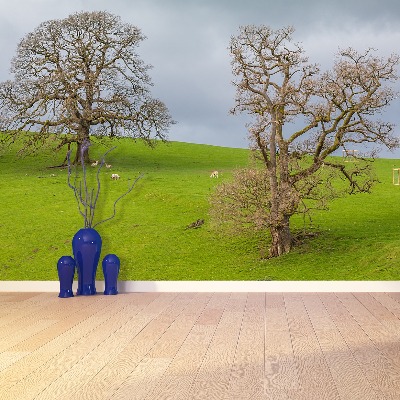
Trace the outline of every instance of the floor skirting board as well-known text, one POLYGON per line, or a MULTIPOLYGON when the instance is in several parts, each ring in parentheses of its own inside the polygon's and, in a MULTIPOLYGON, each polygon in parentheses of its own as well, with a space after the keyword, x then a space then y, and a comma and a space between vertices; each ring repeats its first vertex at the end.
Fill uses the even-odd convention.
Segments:
MULTIPOLYGON (((137 292, 400 292, 400 281, 118 281, 118 289, 120 293, 137 292)), ((59 281, 0 281, 0 292, 59 292, 59 281)), ((96 286, 97 292, 100 293, 104 291, 104 281, 97 281, 96 286)), ((74 282, 73 287, 74 294, 76 292, 77 282, 74 282)))

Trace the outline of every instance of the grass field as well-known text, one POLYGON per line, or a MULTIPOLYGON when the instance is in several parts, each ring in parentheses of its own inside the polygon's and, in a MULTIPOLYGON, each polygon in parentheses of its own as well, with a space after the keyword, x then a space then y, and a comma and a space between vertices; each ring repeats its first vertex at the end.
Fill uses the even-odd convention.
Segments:
MULTIPOLYGON (((248 164, 248 150, 173 142, 151 149, 138 142, 120 140, 115 143, 93 146, 92 157, 97 157, 114 145, 118 146, 107 158, 107 162, 112 164, 112 170, 101 170, 102 185, 97 221, 112 214, 113 201, 126 190, 130 182, 141 172, 145 174, 133 191, 118 204, 116 218, 98 226, 103 242, 102 256, 113 252, 121 258, 120 280, 397 280, 399 276, 400 246, 400 217, 399 212, 400 186, 392 185, 392 166, 400 167, 400 160, 382 159, 375 162, 376 172, 381 181, 370 194, 351 196, 333 201, 329 211, 315 214, 313 220, 318 236, 301 244, 291 253, 276 259, 261 259, 260 254, 267 245, 261 234, 250 236, 223 236, 212 228, 208 217, 209 197, 216 184, 231 177, 231 170, 248 164), (197 229, 185 229, 190 223, 203 218, 206 224, 197 229), (211 170, 218 170, 221 176, 215 180, 209 177, 211 170), (118 181, 111 181, 110 173, 118 173, 122 178, 118 181)), ((61 162, 64 155, 41 154, 34 157, 15 159, 15 150, 0 155, 0 241, 1 245, 0 280, 57 280, 56 263, 62 255, 71 255, 71 240, 76 231, 82 227, 83 219, 79 216, 73 192, 67 187, 67 170, 46 168, 61 162)), ((100 267, 96 278, 103 279, 100 267)))

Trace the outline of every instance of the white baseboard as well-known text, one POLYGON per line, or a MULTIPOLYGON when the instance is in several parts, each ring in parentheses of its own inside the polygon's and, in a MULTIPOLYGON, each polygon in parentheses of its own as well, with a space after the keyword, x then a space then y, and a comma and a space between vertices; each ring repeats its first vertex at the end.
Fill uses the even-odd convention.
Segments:
MULTIPOLYGON (((400 292, 400 281, 118 281, 118 289, 120 293, 137 292, 400 292)), ((59 281, 0 281, 0 292, 59 292, 59 281)), ((104 291, 104 281, 97 281, 96 286, 97 292, 100 293, 104 291)), ((76 292, 77 282, 73 283, 73 291, 76 292)))

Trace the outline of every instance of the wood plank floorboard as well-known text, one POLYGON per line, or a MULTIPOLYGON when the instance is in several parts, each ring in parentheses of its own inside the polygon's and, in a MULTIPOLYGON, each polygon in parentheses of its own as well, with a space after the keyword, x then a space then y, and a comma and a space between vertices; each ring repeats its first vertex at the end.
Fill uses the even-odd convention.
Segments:
POLYGON ((115 296, 77 296, 67 299, 59 299, 56 293, 2 293, 0 297, 0 400, 57 400, 74 398, 85 400, 169 400, 213 399, 224 400, 400 400, 400 293, 128 293, 115 296))

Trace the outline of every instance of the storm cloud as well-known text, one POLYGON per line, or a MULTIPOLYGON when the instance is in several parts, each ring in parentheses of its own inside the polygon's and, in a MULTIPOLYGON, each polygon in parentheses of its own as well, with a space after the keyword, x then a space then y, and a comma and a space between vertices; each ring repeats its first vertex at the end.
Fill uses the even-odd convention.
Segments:
MULTIPOLYGON (((66 0, 0 0, 1 11, 0 22, 0 44, 2 51, 2 61, 0 65, 0 81, 10 79, 9 66, 19 41, 42 22, 51 19, 61 19, 76 11, 104 10, 121 16, 122 20, 139 27, 147 38, 140 46, 139 53, 145 62, 154 66, 150 72, 154 85, 152 94, 165 102, 178 124, 172 127, 169 136, 171 140, 235 147, 247 147, 247 135, 244 117, 233 116, 228 113, 234 102, 234 92, 228 47, 231 36, 238 33, 239 25, 268 25, 275 29, 290 25, 296 29, 294 40, 302 44, 311 62, 319 63, 322 68, 329 68, 339 48, 353 47, 361 51, 373 46, 382 57, 398 51, 400 40, 400 2, 396 0, 339 0, 335 1, 295 0, 246 0, 66 0)), ((400 128, 400 102, 396 100, 385 117, 400 128)), ((397 153, 390 156, 400 157, 397 153)))

